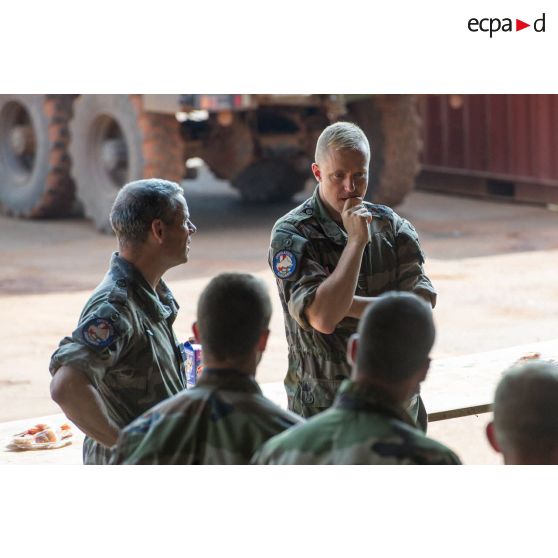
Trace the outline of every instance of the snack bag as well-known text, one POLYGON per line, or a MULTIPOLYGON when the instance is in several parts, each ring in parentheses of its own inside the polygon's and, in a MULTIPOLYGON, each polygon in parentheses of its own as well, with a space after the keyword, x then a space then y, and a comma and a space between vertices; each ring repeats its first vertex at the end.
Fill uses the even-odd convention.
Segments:
POLYGON ((66 446, 72 443, 71 439, 73 435, 70 424, 66 423, 55 427, 41 423, 30 428, 23 432, 14 435, 11 440, 11 447, 22 450, 53 449, 66 446))
POLYGON ((190 389, 196 385, 197 381, 203 370, 202 357, 202 348, 200 344, 187 342, 184 343, 184 348, 186 355, 185 368, 187 389, 190 389))

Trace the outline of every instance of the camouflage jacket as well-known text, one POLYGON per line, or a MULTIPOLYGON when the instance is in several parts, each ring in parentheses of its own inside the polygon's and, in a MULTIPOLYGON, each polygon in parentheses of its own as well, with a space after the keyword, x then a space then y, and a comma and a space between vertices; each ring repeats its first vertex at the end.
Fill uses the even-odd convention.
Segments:
POLYGON ((460 464, 459 458, 447 447, 427 437, 413 425, 412 418, 400 407, 384 403, 372 390, 360 386, 347 379, 341 386, 332 408, 310 419, 304 424, 269 440, 254 457, 252 463, 260 464, 460 464))
MULTIPOLYGON (((54 375, 60 366, 69 365, 83 372, 98 391, 107 409, 109 417, 121 428, 125 426, 155 404, 185 389, 184 353, 171 327, 177 315, 178 305, 162 279, 155 292, 139 272, 128 262, 115 253, 112 257, 109 271, 87 302, 80 316, 77 328, 70 337, 64 337, 50 361, 50 372, 54 375)), ((111 454, 110 450, 86 436, 83 457, 85 464, 107 464, 111 454)))
POLYGON ((205 368, 195 387, 161 403, 137 419, 122 431, 118 442, 114 449, 112 464, 247 464, 257 449, 270 438, 301 421, 300 417, 282 409, 263 396, 254 378, 233 370, 205 368))
MULTIPOLYGON (((334 333, 327 335, 314 330, 306 320, 305 309, 312 301, 319 286, 335 269, 347 242, 347 234, 329 215, 322 203, 317 188, 312 197, 277 221, 272 231, 268 262, 275 275, 283 309, 288 348, 288 369, 285 381, 290 409, 304 416, 310 416, 331 406, 340 383, 350 375, 350 368, 346 358, 347 340, 357 330, 358 319, 345 318, 338 325, 334 333)), ((424 258, 416 231, 411 224, 387 207, 364 202, 373 216, 370 226, 371 242, 365 247, 355 295, 373 297, 391 290, 411 291, 435 305, 436 293, 423 268, 424 258)))

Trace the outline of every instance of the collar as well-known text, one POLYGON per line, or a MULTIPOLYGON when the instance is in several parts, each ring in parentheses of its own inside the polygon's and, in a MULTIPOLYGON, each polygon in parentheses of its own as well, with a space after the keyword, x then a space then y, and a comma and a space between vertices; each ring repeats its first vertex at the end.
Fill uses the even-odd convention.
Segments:
POLYGON ((368 412, 388 415, 416 428, 415 424, 410 416, 401 406, 386 402, 380 398, 375 390, 357 384, 351 380, 344 380, 337 393, 334 403, 334 407, 342 409, 368 412))
POLYGON ((311 199, 312 201, 313 214, 321 226, 326 236, 332 240, 337 244, 344 246, 347 242, 347 234, 341 226, 332 219, 320 198, 319 191, 319 183, 314 191, 313 195, 311 199))
POLYGON ((157 321, 170 318, 172 324, 175 320, 177 313, 179 307, 166 283, 161 278, 155 291, 135 266, 120 256, 117 251, 112 254, 110 265, 110 273, 118 286, 122 288, 129 286, 139 300, 142 308, 146 311, 153 320, 157 321))
POLYGON ((253 376, 250 376, 235 369, 204 368, 202 373, 197 383, 200 386, 229 391, 234 391, 262 395, 261 389, 253 376))

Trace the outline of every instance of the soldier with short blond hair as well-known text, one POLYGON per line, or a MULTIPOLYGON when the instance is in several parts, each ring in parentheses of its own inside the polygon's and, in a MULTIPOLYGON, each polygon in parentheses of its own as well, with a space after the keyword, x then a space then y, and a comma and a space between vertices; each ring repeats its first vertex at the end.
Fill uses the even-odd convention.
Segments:
MULTIPOLYGON (((278 220, 272 230, 269 252, 269 264, 275 275, 283 309, 289 353, 285 384, 290 409, 307 418, 330 407, 341 382, 349 377, 350 369, 345 357, 346 344, 350 336, 355 332, 363 312, 382 293, 392 290, 414 292, 434 307, 437 295, 423 268, 424 256, 414 227, 388 207, 364 201, 369 179, 370 147, 366 136, 357 125, 347 122, 339 122, 326 127, 317 142, 316 157, 311 169, 318 183, 313 196, 278 220)), ((426 412, 419 395, 413 394, 408 409, 426 430, 426 412)))

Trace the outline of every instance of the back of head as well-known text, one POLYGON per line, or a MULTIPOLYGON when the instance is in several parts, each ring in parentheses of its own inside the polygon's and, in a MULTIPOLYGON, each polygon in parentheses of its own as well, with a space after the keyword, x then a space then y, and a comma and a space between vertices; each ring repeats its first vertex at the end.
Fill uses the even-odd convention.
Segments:
POLYGON ((512 452, 530 460, 545 462, 558 451, 558 366, 545 361, 534 361, 511 369, 503 376, 496 390, 494 405, 494 425, 496 438, 501 449, 504 454, 512 452))
POLYGON ((355 124, 348 122, 337 122, 325 128, 320 135, 317 141, 315 153, 315 160, 319 165, 328 155, 329 149, 340 150, 351 150, 360 151, 368 155, 368 161, 370 158, 370 148, 368 140, 363 131, 355 124))
POLYGON ((382 295, 368 307, 361 319, 358 332, 359 336, 356 364, 359 373, 370 380, 388 385, 406 381, 412 377, 429 363, 429 354, 436 338, 431 306, 415 295, 407 292, 389 292, 382 295))
POLYGON ((202 293, 198 302, 197 317, 200 339, 205 353, 219 360, 242 359, 254 349, 262 332, 268 329, 272 308, 266 285, 259 279, 249 274, 237 273, 223 273, 212 279, 202 293))
POLYGON ((152 222, 156 219, 160 219, 166 224, 171 224, 178 208, 181 203, 180 195, 183 199, 183 190, 177 183, 157 178, 151 178, 128 183, 119 191, 112 208, 110 216, 111 225, 120 243, 126 245, 139 245, 146 241, 152 222))

